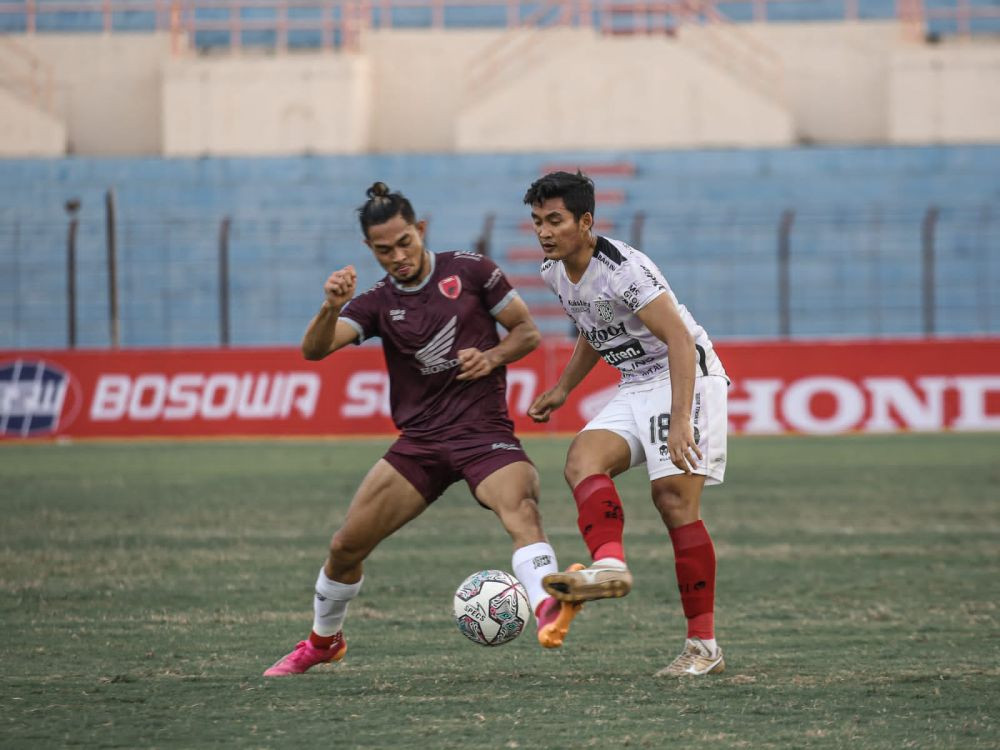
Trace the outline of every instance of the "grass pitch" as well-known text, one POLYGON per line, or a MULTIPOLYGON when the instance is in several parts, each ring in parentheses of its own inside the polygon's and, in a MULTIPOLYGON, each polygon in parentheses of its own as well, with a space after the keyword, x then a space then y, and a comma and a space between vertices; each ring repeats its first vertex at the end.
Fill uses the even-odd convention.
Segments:
MULTIPOLYGON (((650 675, 677 654, 685 633, 668 538, 650 503, 644 472, 636 469, 618 481, 626 507, 626 543, 637 586, 626 599, 587 604, 561 651, 543 651, 531 631, 503 648, 483 649, 461 638, 450 617, 452 591, 466 575, 482 567, 510 568, 510 543, 497 521, 459 486, 374 552, 345 627, 350 652, 341 664, 292 678, 265 681, 260 673, 309 631, 312 586, 328 542, 358 482, 389 441, 348 442, 19 444, 0 446, 0 623, 0 746, 7 748, 69 747, 178 748, 698 748, 1000 748, 1000 434, 869 437, 733 439, 726 485, 707 490, 703 509, 719 555, 717 626, 729 669, 721 676, 682 682, 655 680, 650 675)), ((567 440, 526 440, 543 480, 543 515, 562 565, 587 558, 560 473, 567 440)))

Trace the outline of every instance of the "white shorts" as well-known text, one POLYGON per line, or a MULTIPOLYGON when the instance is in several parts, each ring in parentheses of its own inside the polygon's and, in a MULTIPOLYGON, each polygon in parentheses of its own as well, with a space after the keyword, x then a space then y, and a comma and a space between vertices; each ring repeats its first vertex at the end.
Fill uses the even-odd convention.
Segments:
MULTIPOLYGON (((621 436, 630 446, 632 467, 646 462, 650 480, 684 473, 671 462, 666 444, 671 398, 671 381, 666 379, 650 383, 645 383, 622 387, 608 404, 582 429, 587 430, 609 430, 621 436)), ((695 474, 706 475, 706 485, 723 483, 727 457, 727 393, 728 383, 725 377, 709 375, 696 378, 692 406, 692 418, 694 438, 703 456, 694 470, 695 474)))

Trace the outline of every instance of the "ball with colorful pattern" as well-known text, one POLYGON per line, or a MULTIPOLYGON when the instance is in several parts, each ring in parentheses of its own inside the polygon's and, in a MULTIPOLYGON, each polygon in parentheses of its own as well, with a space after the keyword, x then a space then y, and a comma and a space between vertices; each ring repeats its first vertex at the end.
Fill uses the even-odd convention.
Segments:
POLYGON ((497 646, 510 642, 522 633, 530 617, 530 605, 523 585, 511 575, 501 570, 490 569, 478 571, 467 577, 457 589, 454 598, 454 618, 459 631, 470 640, 483 646, 497 646))

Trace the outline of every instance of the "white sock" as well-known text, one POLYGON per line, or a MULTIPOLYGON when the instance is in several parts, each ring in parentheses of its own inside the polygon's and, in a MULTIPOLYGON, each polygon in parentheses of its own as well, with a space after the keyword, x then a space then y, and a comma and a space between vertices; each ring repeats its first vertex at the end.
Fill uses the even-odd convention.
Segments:
POLYGON ((712 655, 716 654, 718 649, 717 642, 715 638, 709 639, 701 639, 701 640, 709 650, 712 655))
POLYGON ((313 632, 320 636, 332 636, 341 630, 350 601, 358 595, 363 582, 363 578, 354 584, 346 584, 335 581, 327 577, 322 567, 316 582, 316 591, 314 599, 314 617, 313 632))
POLYGON ((541 602, 549 596, 542 587, 541 581, 544 576, 558 571, 558 565, 555 553, 551 545, 547 542, 538 542, 515 550, 512 559, 512 566, 515 577, 525 586, 533 614, 541 602))

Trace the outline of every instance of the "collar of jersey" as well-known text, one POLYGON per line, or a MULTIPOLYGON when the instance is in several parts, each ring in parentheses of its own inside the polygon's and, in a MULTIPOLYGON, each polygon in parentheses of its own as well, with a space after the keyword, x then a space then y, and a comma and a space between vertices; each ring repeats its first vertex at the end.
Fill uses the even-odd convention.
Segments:
POLYGON ((580 278, 577 282, 574 282, 570 279, 565 267, 560 260, 561 271, 563 276, 570 285, 575 288, 579 288, 584 283, 584 279, 588 276, 591 268, 595 263, 599 264, 601 262, 596 260, 597 251, 595 246, 595 249, 590 258, 588 264, 580 278))
POLYGON ((429 272, 423 281, 417 287, 405 287, 400 284, 390 275, 388 277, 390 281, 395 287, 399 291, 403 293, 416 293, 423 289, 431 280, 434 274, 436 267, 436 253, 427 250, 430 257, 430 268, 429 272))

